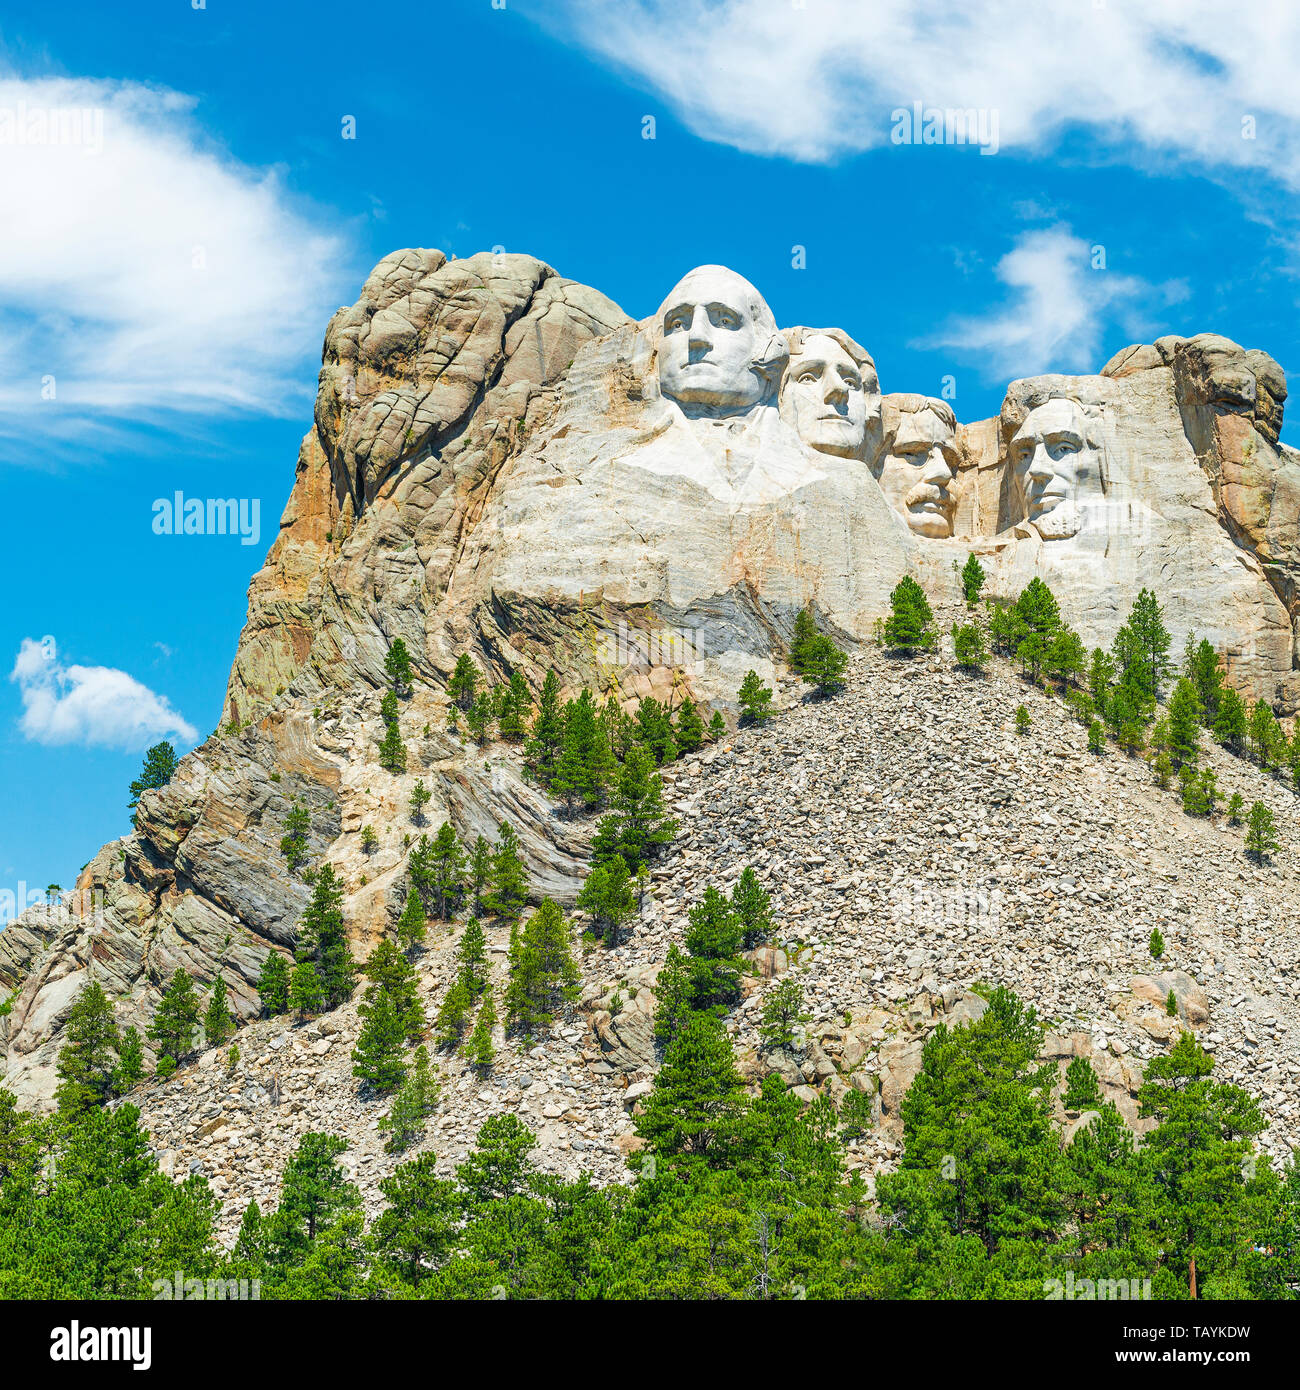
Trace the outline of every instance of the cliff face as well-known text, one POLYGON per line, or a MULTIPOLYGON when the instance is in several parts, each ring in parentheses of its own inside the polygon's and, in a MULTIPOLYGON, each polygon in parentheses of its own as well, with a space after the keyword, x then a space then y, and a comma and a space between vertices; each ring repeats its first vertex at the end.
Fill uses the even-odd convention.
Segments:
POLYGON ((162 982, 182 965, 204 986, 221 970, 242 1018, 256 1011, 255 981, 267 949, 291 947, 308 890, 287 873, 278 846, 293 797, 310 810, 312 860, 333 862, 345 884, 347 916, 362 953, 401 907, 410 791, 418 776, 430 790, 429 824, 450 818, 469 840, 508 819, 521 834, 535 889, 570 904, 582 877, 590 827, 560 819, 501 744, 480 750, 447 733, 445 680, 466 650, 495 683, 520 670, 535 689, 546 669, 629 700, 682 688, 730 713, 743 672, 776 673, 797 612, 808 603, 846 644, 867 638, 901 575, 916 575, 938 603, 957 596, 953 563, 980 552, 994 593, 1011 596, 1039 573, 1088 644, 1108 644, 1141 586, 1157 590, 1178 648, 1191 629, 1223 650, 1234 684, 1294 710, 1300 457, 1278 444, 1286 381, 1271 359, 1209 335, 1126 349, 1096 377, 1043 377, 1011 384, 1000 419, 958 425, 945 403, 882 395, 869 354, 838 329, 777 329, 757 290, 720 267, 691 272, 652 317, 635 323, 608 299, 526 256, 485 254, 448 263, 439 251, 405 250, 385 258, 327 329, 313 426, 304 439, 279 535, 254 581, 219 732, 187 756, 170 786, 143 796, 136 831, 102 850, 82 874, 74 904, 32 909, 0 936, 0 984, 17 995, 0 1029, 5 1085, 30 1103, 49 1104, 65 1014, 91 972, 118 1001, 120 1022, 148 1023, 162 982), (409 771, 394 777, 377 764, 385 652, 399 636, 413 655, 417 682, 400 715, 409 771), (363 826, 379 834, 378 848, 362 849, 363 826))

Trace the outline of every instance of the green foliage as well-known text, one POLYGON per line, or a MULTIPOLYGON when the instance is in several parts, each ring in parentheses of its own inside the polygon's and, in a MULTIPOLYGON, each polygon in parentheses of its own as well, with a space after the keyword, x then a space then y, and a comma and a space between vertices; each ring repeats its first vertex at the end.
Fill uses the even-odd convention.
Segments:
POLYGON ((113 1075, 113 1087, 116 1095, 121 1096, 127 1093, 145 1078, 145 1058, 143 1044, 138 1028, 130 1024, 122 1033, 118 1048, 118 1064, 113 1075))
POLYGON ((873 1096, 867 1093, 852 1087, 845 1095, 841 1106, 840 1117, 841 1124, 840 1135, 841 1139, 848 1143, 854 1143, 865 1137, 873 1128, 873 1096))
POLYGON ((1178 1014, 1178 1006, 1176 996, 1172 988, 1170 989, 1165 1002, 1166 1015, 1170 1017, 1176 1017, 1178 1014))
POLYGON ((1228 816, 1230 824, 1236 825, 1241 823, 1244 806, 1244 801, 1240 793, 1234 792, 1229 799, 1227 807, 1228 816))
POLYGON ((1104 753, 1106 746, 1106 733, 1104 725, 1097 718, 1092 718, 1089 723, 1087 736, 1089 751, 1095 754, 1104 753))
POLYGON ((335 1008, 351 996, 355 983, 356 967, 346 935, 342 911, 342 888, 331 865, 327 863, 321 869, 313 886, 312 900, 299 925, 297 951, 297 961, 314 963, 320 985, 324 992, 324 1008, 335 1008))
POLYGON ((311 960, 297 963, 292 972, 289 993, 289 1006, 300 1018, 320 1013, 326 1008, 327 998, 325 988, 321 981, 315 964, 311 960))
POLYGON ((1168 655, 1173 638, 1163 624, 1163 611, 1151 590, 1143 588, 1139 593, 1126 623, 1120 629, 1112 648, 1119 674, 1119 683, 1128 686, 1140 696, 1153 702, 1159 698, 1163 684, 1173 667, 1168 655))
POLYGON ((820 634, 815 618, 810 607, 805 607, 796 616, 789 652, 789 661, 790 669, 797 674, 804 675, 806 668, 807 655, 811 645, 820 634))
POLYGON ((563 711, 563 731, 560 753, 554 764, 549 785, 551 792, 562 799, 571 813, 579 807, 591 807, 602 803, 617 769, 604 724, 600 721, 590 692, 584 689, 576 699, 568 702, 563 711))
POLYGON ((263 1011, 268 1017, 280 1015, 286 1012, 289 1006, 289 966, 286 957, 276 950, 269 950, 264 960, 257 987, 263 1011))
POLYGON ((932 626, 933 613, 923 589, 909 576, 905 576, 890 594, 891 611, 883 626, 882 637, 886 648, 912 655, 917 650, 934 650, 937 639, 932 626))
POLYGON ((385 734, 379 745, 378 754, 381 766, 391 773, 397 775, 405 770, 407 762, 407 753, 401 737, 398 719, 395 717, 385 723, 385 734))
POLYGON ((848 663, 848 656, 826 634, 818 634, 807 643, 802 655, 802 679, 813 686, 816 694, 825 697, 842 690, 844 684, 843 675, 848 663))
POLYGON ((1062 626, 1052 636, 1048 642, 1042 658, 1043 669, 1047 676, 1057 681, 1063 691, 1078 677, 1082 676, 1087 670, 1087 654, 1082 641, 1072 629, 1062 626))
POLYGON ((719 710, 714 710, 708 725, 708 736, 711 741, 715 742, 725 736, 727 728, 723 715, 719 710))
POLYGON ((284 856, 289 871, 292 875, 306 862, 310 820, 308 810, 296 797, 291 800, 284 824, 285 833, 280 841, 280 852, 284 856))
POLYGON ((1149 951, 1152 958, 1157 961, 1161 959, 1165 951, 1165 941, 1158 928, 1153 928, 1149 938, 1149 951))
POLYGON ((1103 1099, 1098 1078, 1092 1064, 1087 1058, 1080 1056, 1072 1059, 1066 1070, 1065 1088, 1062 1100, 1063 1108, 1068 1111, 1081 1111, 1100 1108, 1103 1099))
POLYGON ((1287 759, 1288 749, 1286 738, 1270 705, 1261 698, 1251 707, 1248 728, 1250 750, 1265 771, 1269 771, 1281 765, 1287 759))
POLYGON ((403 909, 394 928, 397 941, 401 949, 409 955, 423 945, 427 934, 426 914, 419 892, 412 887, 408 889, 403 909))
POLYGON ((66 1118, 75 1118, 87 1109, 104 1104, 115 1095, 115 1079, 120 1041, 112 1006, 99 983, 91 979, 82 989, 68 1014, 64 1032, 65 1043, 58 1055, 56 1070, 61 1082, 55 1092, 59 1113, 66 1118))
POLYGON ((401 1153, 420 1140, 425 1132, 425 1122, 437 1109, 441 1090, 437 1077, 437 1069, 431 1065, 426 1047, 422 1046, 416 1052, 413 1065, 395 1095, 388 1113, 378 1121, 379 1132, 389 1136, 384 1149, 389 1153, 401 1153))
POLYGON ((671 842, 678 822, 664 814, 661 779, 655 770, 652 756, 639 745, 631 748, 616 778, 610 797, 610 813, 599 820, 592 844, 594 868, 609 863, 615 856, 622 857, 630 873, 634 874, 654 857, 660 847, 671 842))
POLYGON ((209 995, 209 1002, 204 1017, 204 1031, 205 1039, 207 1047, 219 1047, 235 1029, 236 1023, 234 1016, 229 1007, 224 977, 219 970, 214 979, 209 995))
POLYGON ((1248 856, 1260 864, 1264 863, 1280 848, 1273 813, 1263 802, 1254 801, 1247 816, 1247 829, 1245 839, 1245 849, 1248 856))
POLYGON ((425 786, 423 779, 417 779, 411 794, 409 806, 411 819, 414 824, 422 826, 425 822, 424 810, 431 800, 431 794, 425 786))
POLYGON ((952 631, 955 658, 958 665, 969 670, 982 670, 988 656, 988 647, 984 628, 977 616, 972 622, 964 624, 953 624, 952 631))
POLYGON ((977 603, 986 578, 985 573, 977 557, 972 552, 960 572, 964 596, 968 606, 977 603))
POLYGON ((1168 713, 1168 748, 1176 768, 1195 765, 1200 754, 1199 739, 1203 708, 1191 681, 1184 677, 1178 680, 1169 702, 1168 713))
POLYGON ((409 694, 412 686, 412 671, 409 651, 403 639, 399 637, 391 644, 385 658, 385 670, 393 691, 399 695, 409 694))
POLYGON ((492 989, 488 988, 484 993, 475 1025, 465 1045, 465 1060, 481 1077, 491 1070, 496 1056, 493 1040, 493 1033, 498 1021, 492 989))
POLYGON ((475 741, 481 746, 490 741, 495 715, 494 703, 490 693, 485 687, 475 697, 465 715, 467 728, 475 741))
POLYGON ((164 991, 147 1032, 154 1046, 158 1069, 161 1075, 168 1075, 192 1053, 201 1010, 192 979, 182 968, 178 968, 164 991))
POLYGON ((128 809, 136 810, 141 792, 160 788, 169 784, 180 763, 174 747, 170 742, 164 741, 148 748, 140 775, 130 783, 128 809))
POLYGON ((420 1038, 426 1026, 423 1008, 418 995, 415 970, 405 954, 386 936, 372 951, 363 968, 370 983, 365 993, 365 1002, 357 1011, 364 1017, 367 1008, 373 1008, 381 993, 387 995, 397 1016, 405 1040, 414 1043, 420 1038))
POLYGON ((406 1074, 403 1044, 405 1031, 397 1003, 387 989, 379 987, 367 995, 369 1002, 359 1006, 358 1011, 364 1021, 352 1054, 353 1074, 373 1090, 380 1093, 392 1091, 402 1083, 406 1074))
POLYGON ((560 683, 555 671, 547 671, 539 698, 537 715, 530 736, 524 746, 525 761, 533 777, 543 786, 549 785, 563 745, 564 721, 560 703, 560 683))
POLYGON ((744 927, 732 903, 713 886, 707 886, 699 904, 689 910, 685 942, 690 957, 691 1007, 695 1009, 726 1008, 739 1000, 741 964, 738 958, 743 945, 744 927))
POLYGON ((468 654, 462 653, 458 658, 454 671, 447 688, 449 698, 462 712, 467 713, 473 704, 479 690, 479 673, 468 654))
POLYGON ((1213 813, 1217 791, 1217 776, 1210 767, 1198 772, 1188 764, 1184 764, 1179 773, 1183 808, 1188 815, 1207 816, 1213 813))
POLYGON ((1224 689, 1223 678, 1224 674, 1219 658, 1212 645, 1206 638, 1197 642, 1194 633, 1189 632, 1186 641, 1182 674, 1192 683, 1204 711, 1204 719, 1207 724, 1213 725, 1224 689))
POLYGON ((636 737, 640 744, 651 753, 656 764, 661 766, 676 760, 679 751, 669 710, 654 697, 646 697, 639 701, 636 713, 636 737))
POLYGON ((1032 721, 1027 708, 1022 704, 1016 707, 1014 718, 1017 734, 1026 735, 1030 730, 1032 721))
POLYGON ((573 959, 567 924, 560 906, 545 898, 523 927, 511 965, 506 1001, 508 1027, 530 1038, 548 1029, 562 1007, 577 1001, 580 974, 573 959))
POLYGON ((1230 687, 1225 687, 1220 694, 1218 708, 1212 723, 1212 734, 1216 741, 1235 752, 1240 752, 1244 746, 1249 730, 1249 723, 1245 705, 1238 693, 1230 687))
POLYGON ((370 825, 362 827, 361 836, 361 846, 364 853, 370 856, 377 848, 379 843, 377 835, 370 825))
POLYGON ((770 895, 762 886, 754 869, 748 865, 739 877, 731 895, 731 908, 741 928, 742 946, 747 950, 766 938, 772 928, 770 895))
POLYGON ((481 899, 485 910, 504 920, 515 920, 520 916, 528 900, 530 885, 519 839, 512 827, 506 822, 502 822, 496 847, 492 852, 490 889, 481 899))
POLYGON ((681 752, 688 753, 696 751, 701 747, 705 737, 705 726, 694 701, 687 696, 679 707, 674 734, 677 746, 681 752))
POLYGON ((635 916, 638 907, 626 863, 621 856, 615 856, 605 864, 592 869, 576 899, 576 908, 590 915, 592 932, 599 938, 603 938, 612 946, 616 943, 623 927, 635 916))
POLYGON ((772 714, 771 704, 773 693, 771 688, 763 685, 756 672, 752 669, 747 672, 739 690, 738 699, 741 709, 741 723, 762 725, 772 714))
POLYGON ((498 710, 498 727, 501 738, 510 743, 522 743, 527 735, 527 722, 531 709, 531 695, 526 680, 521 671, 516 670, 511 675, 508 685, 504 687, 498 710))
POLYGON ((459 1046, 477 997, 472 974, 462 968, 448 989, 435 1017, 434 1039, 437 1046, 447 1050, 455 1050, 459 1046))
POLYGON ((759 1034, 763 1047, 770 1049, 788 1049, 794 1047, 797 1025, 811 1021, 811 1015, 804 1012, 803 988, 796 980, 787 979, 772 985, 764 998, 759 1027, 759 1034))
POLYGON ((423 834, 411 853, 408 864, 412 884, 420 900, 440 918, 450 921, 465 894, 466 856, 453 825, 449 820, 441 825, 432 843, 423 834))

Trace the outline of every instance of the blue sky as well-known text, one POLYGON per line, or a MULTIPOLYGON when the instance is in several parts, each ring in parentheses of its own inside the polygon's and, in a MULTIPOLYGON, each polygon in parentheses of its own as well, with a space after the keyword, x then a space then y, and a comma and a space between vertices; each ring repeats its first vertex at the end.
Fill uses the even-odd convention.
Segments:
POLYGON ((692 264, 726 262, 761 288, 781 324, 841 325, 874 353, 884 389, 938 393, 951 376, 959 419, 996 414, 1007 380, 1047 370, 1095 370, 1121 346, 1169 332, 1219 331, 1300 369, 1295 333, 1300 120, 1298 23, 1283 4, 1225 5, 1048 0, 1010 22, 1000 6, 876 5, 857 0, 504 1, 456 0, 368 15, 351 4, 170 3, 54 4, 0 25, 0 410, 10 600, 0 616, 0 743, 9 791, 0 806, 0 896, 72 879, 101 844, 128 829, 126 788, 148 744, 169 733, 186 749, 216 726, 248 585, 272 539, 308 421, 325 322, 383 254, 403 246, 527 251, 644 316, 692 264), (153 503, 176 492, 260 501, 259 538, 155 535, 153 503), (998 148, 893 142, 912 104, 979 109, 998 148), (19 113, 99 111, 56 143, 17 136, 19 113))

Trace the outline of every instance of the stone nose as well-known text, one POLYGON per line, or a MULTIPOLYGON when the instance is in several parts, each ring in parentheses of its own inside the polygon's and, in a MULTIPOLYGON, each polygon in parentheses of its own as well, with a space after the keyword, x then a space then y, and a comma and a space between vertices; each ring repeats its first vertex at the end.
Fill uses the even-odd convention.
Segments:
POLYGON ((824 379, 824 401, 837 406, 841 406, 847 402, 849 393, 848 384, 835 372, 829 372, 824 379))
POLYGON ((703 305, 697 305, 693 312, 689 334, 689 346, 691 350, 701 350, 706 351, 713 346, 712 328, 707 310, 703 305))
POLYGON ((1027 471, 1029 476, 1038 481, 1045 481, 1054 476, 1055 470, 1044 446, 1038 445, 1034 451, 1027 471))
POLYGON ((952 470, 940 447, 936 446, 929 451, 922 473, 922 480, 940 486, 945 486, 953 477, 952 470))

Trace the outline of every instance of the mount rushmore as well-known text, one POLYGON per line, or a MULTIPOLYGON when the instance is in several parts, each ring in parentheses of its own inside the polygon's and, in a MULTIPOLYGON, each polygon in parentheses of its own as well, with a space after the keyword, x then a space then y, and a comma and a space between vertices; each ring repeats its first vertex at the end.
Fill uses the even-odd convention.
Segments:
POLYGON ((403 716, 435 824, 450 818, 468 841, 508 820, 518 829, 536 890, 570 903, 586 869, 586 842, 510 759, 478 756, 445 731, 446 679, 466 651, 495 684, 520 671, 536 691, 545 672, 626 701, 683 690, 732 714, 744 672, 776 673, 800 610, 811 604, 820 626, 846 644, 868 640, 904 574, 944 602, 961 596, 958 568, 973 551, 989 576, 984 593, 1010 599, 1041 575, 1086 644, 1108 646, 1142 588, 1155 590, 1178 649, 1190 630, 1214 643, 1235 686, 1291 715, 1299 703, 1300 454, 1279 442, 1287 384, 1274 359, 1209 333, 1126 347, 1093 376, 1041 376, 1011 383, 997 418, 962 423, 948 400, 883 390, 871 354, 841 326, 780 328, 759 290, 731 269, 707 265, 686 273, 651 317, 635 322, 609 299, 525 255, 484 253, 456 261, 422 248, 388 255, 328 325, 314 413, 276 539, 254 580, 218 732, 184 758, 169 785, 142 795, 134 829, 88 862, 76 886, 99 906, 31 908, 0 934, 0 984, 14 999, 0 1026, 5 1087, 48 1104, 63 1020, 91 972, 120 1003, 122 1023, 150 1018, 160 984, 181 966, 202 983, 222 971, 236 1011, 251 1017, 267 944, 290 945, 308 896, 276 851, 291 798, 311 811, 311 853, 337 862, 348 887, 347 921, 359 940, 375 940, 401 906, 405 855, 395 844, 358 858, 361 826, 395 821, 405 791, 373 762, 386 653, 399 637, 410 651, 418 686, 403 716))

